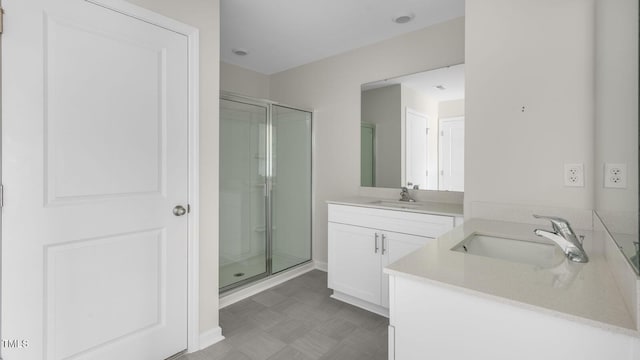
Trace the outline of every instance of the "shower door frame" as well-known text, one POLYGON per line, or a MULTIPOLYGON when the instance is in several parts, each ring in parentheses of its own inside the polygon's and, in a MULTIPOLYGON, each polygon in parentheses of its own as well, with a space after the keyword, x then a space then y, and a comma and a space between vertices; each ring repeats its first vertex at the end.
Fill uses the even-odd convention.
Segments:
POLYGON ((232 290, 239 289, 263 279, 267 279, 273 276, 273 232, 272 225, 273 181, 273 132, 272 106, 277 106, 305 112, 311 114, 310 125, 310 162, 309 167, 311 172, 309 192, 311 209, 310 214, 309 239, 310 243, 309 260, 300 263, 277 272, 279 274, 287 271, 307 264, 313 262, 313 219, 315 212, 315 184, 314 180, 315 172, 314 162, 315 144, 314 111, 308 109, 286 105, 281 103, 265 99, 259 99, 231 92, 220 90, 219 100, 224 100, 229 101, 266 108, 266 131, 265 140, 268 145, 266 149, 265 164, 265 186, 266 190, 265 201, 265 231, 266 237, 265 241, 266 251, 266 272, 256 275, 250 277, 219 288, 219 294, 227 293, 232 290))

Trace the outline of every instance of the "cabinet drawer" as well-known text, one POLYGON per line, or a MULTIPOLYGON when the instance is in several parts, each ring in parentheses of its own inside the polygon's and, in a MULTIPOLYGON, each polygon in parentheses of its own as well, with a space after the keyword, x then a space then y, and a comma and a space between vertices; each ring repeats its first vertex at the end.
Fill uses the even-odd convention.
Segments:
POLYGON ((435 238, 451 230, 454 226, 454 216, 435 215, 420 213, 352 206, 333 204, 328 204, 328 221, 332 222, 386 230, 401 233, 435 238))

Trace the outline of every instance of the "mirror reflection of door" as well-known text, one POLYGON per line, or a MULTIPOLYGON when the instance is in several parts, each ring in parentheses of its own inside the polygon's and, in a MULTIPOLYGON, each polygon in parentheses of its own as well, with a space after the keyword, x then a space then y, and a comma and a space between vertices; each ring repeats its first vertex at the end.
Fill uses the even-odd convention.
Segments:
POLYGON ((420 189, 427 189, 427 176, 428 178, 427 167, 428 160, 427 153, 428 117, 425 115, 410 108, 406 108, 406 125, 405 129, 406 133, 405 139, 406 182, 405 186, 409 188, 420 189))
POLYGON ((448 119, 465 116, 464 73, 464 63, 436 69, 371 82, 361 85, 361 124, 375 124, 375 132, 372 136, 372 129, 362 129, 361 134, 361 186, 366 187, 396 188, 403 187, 420 190, 441 191, 463 191, 463 150, 457 150, 446 156, 450 160, 451 154, 457 159, 453 162, 456 167, 447 169, 444 185, 440 186, 440 140, 439 119, 448 119), (374 148, 372 153, 372 138, 374 134, 374 148))
POLYGON ((375 187, 375 124, 361 123, 361 186, 370 187, 375 187))
POLYGON ((454 191, 464 191, 464 117, 456 117, 454 118, 448 118, 440 119, 440 140, 439 144, 440 162, 440 173, 439 190, 454 191))

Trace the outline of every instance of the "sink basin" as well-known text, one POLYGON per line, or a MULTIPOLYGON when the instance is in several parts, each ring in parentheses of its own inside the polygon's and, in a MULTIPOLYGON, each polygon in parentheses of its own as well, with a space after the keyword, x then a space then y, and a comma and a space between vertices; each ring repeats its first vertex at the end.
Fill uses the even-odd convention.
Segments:
POLYGON ((388 207, 400 208, 405 209, 417 209, 421 206, 415 203, 399 201, 389 200, 377 200, 375 201, 370 202, 370 204, 388 207))
POLYGON ((565 258, 560 248, 552 244, 548 244, 522 240, 498 237, 479 234, 473 234, 452 248, 451 250, 469 254, 500 259, 504 260, 532 265, 544 268, 551 268, 561 263, 565 258))

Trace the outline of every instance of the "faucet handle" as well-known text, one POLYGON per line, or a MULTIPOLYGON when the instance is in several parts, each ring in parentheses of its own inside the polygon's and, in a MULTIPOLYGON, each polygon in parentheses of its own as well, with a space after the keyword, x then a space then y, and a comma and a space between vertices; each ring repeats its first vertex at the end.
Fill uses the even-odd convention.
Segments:
POLYGON ((573 231, 569 223, 566 219, 558 217, 533 214, 533 218, 544 219, 549 220, 552 224, 552 226, 556 232, 566 232, 573 233, 573 231))

